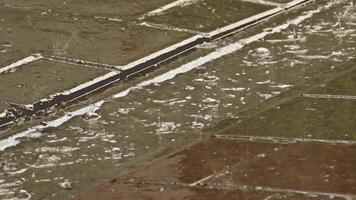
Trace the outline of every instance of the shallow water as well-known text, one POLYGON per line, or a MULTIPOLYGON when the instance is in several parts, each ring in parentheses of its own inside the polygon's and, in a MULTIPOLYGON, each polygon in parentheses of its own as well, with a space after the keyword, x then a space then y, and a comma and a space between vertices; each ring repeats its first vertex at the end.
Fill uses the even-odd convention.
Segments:
MULTIPOLYGON (((59 126, 33 132, 30 137, 22 138, 20 144, 1 152, 0 185, 0 199, 25 199, 30 196, 34 199, 51 198, 55 199, 59 192, 66 191, 60 185, 68 181, 73 184, 73 189, 78 189, 102 176, 107 176, 107 171, 119 166, 136 157, 167 147, 191 142, 202 137, 203 130, 226 118, 238 118, 241 111, 253 107, 291 88, 306 79, 310 79, 328 71, 337 69, 338 65, 352 58, 355 51, 355 13, 349 3, 334 4, 329 10, 325 8, 311 18, 298 25, 270 35, 259 41, 252 43, 233 53, 163 82, 156 81, 146 86, 135 88, 127 93, 121 93, 120 98, 108 98, 99 110, 78 116, 59 126)), ((326 3, 322 2, 304 10, 312 10, 326 3)))

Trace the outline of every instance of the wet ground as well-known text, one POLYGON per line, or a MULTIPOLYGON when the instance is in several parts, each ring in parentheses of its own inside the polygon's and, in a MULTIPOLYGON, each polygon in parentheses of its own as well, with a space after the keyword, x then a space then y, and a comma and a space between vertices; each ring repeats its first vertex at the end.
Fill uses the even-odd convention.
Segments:
MULTIPOLYGON (((38 120, 43 122, 33 126, 19 124, 24 130, 4 130, 2 135, 11 135, 0 140, 1 157, 0 194, 1 199, 64 199, 89 186, 118 177, 115 181, 101 185, 75 197, 81 199, 108 199, 112 198, 129 199, 151 198, 204 199, 325 199, 333 198, 348 199, 355 198, 354 145, 354 87, 356 83, 354 77, 356 22, 355 10, 350 1, 321 1, 276 17, 231 37, 200 45, 198 50, 191 52, 147 75, 120 84, 67 109, 58 111, 56 116, 38 120), (182 148, 195 143, 191 148, 182 148), (205 140, 213 135, 217 138, 205 140)), ((89 3, 80 9, 75 9, 81 2, 51 3, 51 12, 43 2, 13 1, 1 4, 2 31, 7 31, 2 38, 1 64, 8 65, 33 53, 39 53, 87 60, 108 64, 101 68, 44 60, 35 61, 13 71, 0 74, 0 114, 10 104, 27 104, 57 92, 63 91, 106 72, 111 65, 122 65, 200 32, 211 30, 268 9, 271 5, 227 1, 220 4, 208 0, 186 3, 164 10, 167 1, 141 2, 101 3, 98 11, 96 2, 89 3), (212 13, 217 17, 211 20, 203 20, 212 13)))

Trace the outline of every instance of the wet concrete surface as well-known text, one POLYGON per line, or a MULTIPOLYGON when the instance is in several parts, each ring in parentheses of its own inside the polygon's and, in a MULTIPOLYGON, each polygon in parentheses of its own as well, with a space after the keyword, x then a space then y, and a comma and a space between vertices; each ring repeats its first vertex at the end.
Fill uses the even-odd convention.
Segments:
POLYGON ((8 8, 13 8, 30 10, 34 10, 42 12, 53 12, 63 14, 69 14, 75 16, 81 15, 91 17, 97 16, 110 17, 123 17, 136 16, 157 8, 164 5, 175 1, 172 0, 158 0, 154 1, 146 0, 132 0, 110 1, 102 1, 98 2, 93 0, 89 1, 75 0, 77 1, 60 1, 52 0, 48 1, 40 0, 31 1, 21 0, 5 0, 1 2, 1 6, 8 8))
POLYGON ((0 55, 0 68, 4 67, 9 64, 12 63, 13 63, 29 55, 24 55, 23 53, 17 52, 12 49, 12 45, 8 44, 4 43, 6 44, 1 44, 0 55))
POLYGON ((354 113, 356 102, 351 100, 331 99, 321 99, 299 98, 249 119, 243 123, 227 129, 218 134, 235 135, 264 136, 302 138, 318 139, 341 140, 355 140, 355 113, 354 113))
POLYGON ((70 199, 137 199, 155 199, 159 198, 170 199, 227 199, 231 198, 252 199, 343 199, 354 194, 355 190, 354 185, 356 179, 354 171, 350 170, 355 163, 354 154, 354 146, 342 146, 314 143, 283 144, 247 141, 213 139, 197 144, 166 157, 134 168, 128 173, 107 183, 92 188, 70 199))
POLYGON ((4 102, 0 102, 0 113, 4 112, 8 107, 8 105, 4 102))
POLYGON ((0 92, 1 94, 0 101, 18 104, 31 104, 36 101, 46 98, 53 94, 59 93, 91 80, 99 75, 103 75, 109 71, 107 70, 91 67, 93 68, 77 65, 73 65, 46 60, 40 60, 12 69, 11 71, 1 74, 0 85, 0 92))
POLYGON ((121 176, 121 179, 147 180, 153 182, 165 182, 191 184, 205 178, 213 174, 217 174, 226 169, 234 166, 235 165, 243 165, 250 161, 251 159, 256 158, 262 154, 268 152, 272 152, 276 149, 283 147, 283 145, 277 144, 242 142, 231 140, 207 140, 178 152, 163 159, 156 163, 155 162, 145 165, 145 167, 139 167, 139 170, 133 169, 133 173, 127 173, 127 178, 121 176))
POLYGON ((287 3, 291 1, 289 0, 270 0, 271 2, 280 3, 287 3))
MULTIPOLYGON (((191 143, 199 141, 209 136, 203 129, 215 126, 220 120, 239 118, 241 112, 255 107, 298 85, 304 84, 308 80, 319 77, 325 73, 341 70, 338 65, 350 61, 354 50, 354 25, 348 23, 353 15, 349 12, 352 8, 347 1, 325 10, 300 24, 270 35, 220 59, 211 60, 191 71, 183 71, 183 75, 176 74, 170 79, 165 79, 157 75, 167 73, 169 78, 173 72, 168 69, 179 69, 185 64, 225 46, 235 42, 241 35, 234 36, 228 39, 202 45, 198 51, 166 65, 166 69, 139 79, 150 83, 132 87, 133 81, 125 85, 118 85, 111 92, 125 90, 117 95, 105 98, 103 104, 97 104, 82 115, 70 113, 64 116, 64 122, 47 128, 34 128, 34 132, 24 137, 19 138, 19 144, 0 153, 3 160, 0 186, 3 198, 27 197, 29 193, 33 199, 56 199, 65 198, 70 194, 106 179, 111 179, 129 168, 131 162, 139 168, 143 162, 167 154, 191 143), (72 190, 67 190, 62 187, 67 182, 72 184, 72 190), (332 28, 341 25, 340 29, 332 28), (132 89, 126 91, 125 86, 132 89), (167 81, 160 82, 160 78, 167 81)), ((220 141, 201 143, 200 150, 195 153, 188 149, 184 151, 185 156, 177 154, 162 164, 172 166, 163 169, 175 168, 176 161, 186 158, 179 166, 178 170, 171 170, 167 180, 191 181, 218 171, 240 162, 247 163, 254 161, 253 157, 264 158, 265 154, 284 144, 252 143, 220 141), (196 170, 201 163, 204 170, 198 172, 189 171, 189 166, 196 170), (205 158, 205 162, 199 162, 198 156, 205 158), (214 155, 214 145, 218 156, 214 155), (178 177, 185 174, 185 179, 178 177), (228 147, 232 147, 225 151, 221 151, 228 147)), ((226 198, 236 195, 243 195, 244 191, 232 191, 221 188, 210 190, 203 188, 189 188, 185 184, 183 188, 173 188, 166 198, 180 191, 198 190, 191 197, 198 195, 226 198)), ((256 189, 240 198, 262 199, 274 195, 274 198, 307 199, 309 194, 281 191, 261 191, 256 189)), ((116 186, 122 198, 140 197, 136 183, 116 186), (122 190, 129 190, 133 193, 122 193, 122 190)), ((249 34, 255 35, 276 25, 285 23, 287 19, 283 18, 252 30, 249 34)), ((294 15, 298 16, 325 4, 326 1, 301 10, 295 11, 294 15)), ((158 187, 144 185, 145 191, 152 191, 152 198, 162 193, 154 193, 158 187)), ((163 167, 155 168, 153 165, 148 167, 154 169, 158 181, 163 167)), ((107 22, 110 30, 117 30, 114 27, 123 22, 107 22)), ((74 30, 82 28, 80 23, 74 22, 74 30)), ((106 25, 89 21, 94 24, 94 29, 106 25)), ((314 199, 328 199, 328 195, 320 195, 314 199)), ((352 108, 352 103, 346 103, 342 108, 352 108)), ((154 40, 146 38, 150 48, 154 40)), ((105 43, 111 49, 112 38, 105 43)), ((109 59, 120 61, 116 56, 110 55, 109 59)), ((43 49, 49 49, 47 42, 43 42, 43 49)), ((94 190, 97 195, 110 195, 105 192, 100 193, 94 190)), ((182 34, 174 32, 169 38, 182 34)), ((100 28, 98 35, 105 34, 100 28)), ((180 38, 164 41, 174 42, 180 38)), ((56 28, 51 26, 49 33, 56 28)), ((166 30, 155 30, 160 33, 166 30)), ((139 176, 132 172, 132 176, 139 176)))
POLYGON ((321 87, 313 90, 307 93, 314 94, 324 94, 329 95, 327 94, 334 95, 352 95, 350 96, 356 95, 356 71, 354 71, 342 77, 336 79, 327 83, 321 87))
POLYGON ((266 156, 262 159, 247 165, 233 169, 228 169, 225 175, 210 179, 207 184, 249 185, 257 187, 267 187, 283 189, 290 189, 298 191, 314 191, 339 194, 352 195, 356 195, 356 172, 352 169, 356 162, 355 155, 355 146, 343 146, 313 143, 299 143, 290 145, 275 153, 266 156))
POLYGON ((95 189, 95 194, 91 193, 88 195, 84 194, 72 199, 86 199, 90 200, 99 199, 153 199, 192 199, 196 200, 215 199, 220 199, 224 200, 233 199, 244 199, 248 200, 259 199, 263 199, 269 196, 269 193, 261 192, 245 192, 233 190, 228 190, 200 188, 195 188, 175 186, 159 185, 150 184, 152 185, 141 184, 139 183, 137 184, 115 184, 113 185, 109 184, 101 186, 95 189))
POLYGON ((90 18, 70 15, 68 16, 50 12, 43 14, 39 11, 9 8, 0 7, 1 26, 2 26, 1 32, 2 36, 0 43, 7 43, 12 45, 13 51, 23 52, 27 54, 38 53, 74 58, 115 65, 124 65, 178 42, 191 35, 185 33, 162 30, 135 25, 133 22, 117 20, 105 18, 90 18))
POLYGON ((198 1, 190 6, 186 6, 170 10, 163 14, 146 18, 146 21, 155 23, 197 31, 208 32, 246 18, 267 10, 274 7, 255 4, 238 0, 237 1, 231 0, 216 1, 212 0, 204 0, 202 1, 198 1))
POLYGON ((248 191, 230 190, 221 189, 201 188, 197 188, 177 186, 171 186, 155 184, 150 184, 150 185, 142 183, 132 184, 127 183, 123 184, 118 183, 113 185, 109 184, 105 185, 95 188, 95 193, 91 192, 87 194, 82 193, 81 195, 72 199, 89 199, 87 200, 96 199, 148 199, 181 199, 204 200, 212 200, 219 199, 223 200, 238 199, 252 200, 259 199, 266 199, 266 198, 275 200, 279 199, 298 200, 314 200, 312 199, 325 200, 330 198, 304 196, 306 195, 284 194, 269 192, 248 191))

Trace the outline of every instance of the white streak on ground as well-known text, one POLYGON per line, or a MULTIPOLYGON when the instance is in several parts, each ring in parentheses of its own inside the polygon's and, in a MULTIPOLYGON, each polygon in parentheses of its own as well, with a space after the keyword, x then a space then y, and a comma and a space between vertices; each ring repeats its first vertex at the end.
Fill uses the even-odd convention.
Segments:
POLYGON ((262 39, 268 35, 279 32, 283 30, 288 28, 292 24, 298 24, 311 17, 315 14, 320 12, 321 8, 309 11, 307 14, 298 17, 284 24, 274 27, 271 31, 265 32, 260 33, 255 35, 241 40, 237 42, 224 47, 220 48, 215 51, 197 59, 183 65, 177 68, 167 72, 152 79, 144 81, 119 93, 114 95, 113 98, 119 98, 128 95, 130 91, 144 87, 152 84, 159 83, 172 79, 178 75, 188 72, 192 70, 205 64, 218 59, 222 57, 235 52, 243 48, 244 46, 262 39))
MULTIPOLYGON (((275 8, 262 13, 261 13, 245 19, 229 25, 206 34, 198 34, 192 37, 182 41, 178 43, 151 54, 141 59, 135 61, 124 66, 120 67, 120 70, 127 70, 153 59, 165 54, 185 45, 193 42, 200 38, 208 37, 212 37, 222 33, 228 30, 231 30, 237 27, 244 25, 253 21, 257 21, 264 18, 264 17, 272 15, 284 10, 281 8, 275 8)), ((53 97, 58 95, 63 94, 67 95, 78 91, 98 82, 109 78, 118 74, 120 72, 111 72, 88 82, 66 91, 52 95, 50 96, 53 97)), ((285 9, 291 7, 302 2, 309 1, 307 0, 295 0, 285 5, 285 9)), ((175 5, 182 5, 177 2, 186 2, 184 3, 190 2, 189 0, 179 1, 171 3, 175 5)), ((262 33, 262 38, 266 35, 270 34, 271 32, 267 33, 262 33)), ((293 24, 297 24, 301 19, 298 18, 293 24)), ((244 43, 245 44, 251 43, 247 39, 244 43)), ((255 41, 255 38, 251 38, 252 41, 255 41)), ((43 99, 44 102, 48 99, 43 99)), ((177 54, 173 56, 178 56, 177 54)), ((258 35, 255 36, 258 37, 258 35)), ((185 52, 180 52, 183 53, 185 52)))
POLYGON ((241 1, 253 3, 266 5, 271 6, 273 6, 280 7, 284 5, 280 3, 270 2, 272 1, 258 0, 243 0, 241 1))
POLYGON ((34 54, 16 62, 4 67, 0 68, 0 74, 6 72, 10 70, 18 67, 24 65, 28 64, 32 62, 34 62, 43 58, 43 56, 39 54, 34 54))
POLYGON ((168 10, 169 10, 175 7, 181 7, 190 5, 199 1, 201 0, 178 0, 176 1, 171 3, 154 10, 149 12, 144 16, 151 16, 158 15, 162 14, 168 10))
POLYGON ((119 74, 121 72, 113 71, 94 79, 90 81, 83 84, 77 86, 69 90, 59 93, 58 93, 53 96, 56 96, 60 94, 68 95, 74 93, 90 86, 94 84, 107 79, 111 77, 119 74))
POLYGON ((22 138, 27 137, 31 138, 35 137, 39 137, 41 134, 41 130, 51 127, 58 127, 60 126, 71 119, 77 116, 80 116, 90 112, 94 112, 96 111, 103 105, 104 101, 103 100, 93 104, 92 104, 86 107, 76 110, 75 111, 66 113, 65 115, 57 119, 51 121, 45 122, 45 125, 38 125, 30 128, 25 131, 18 133, 0 141, 0 151, 3 151, 8 148, 11 147, 15 146, 20 143, 19 139, 22 138))
MULTIPOLYGON (((332 5, 338 3, 331 0, 326 6, 318 8, 319 9, 309 11, 305 14, 294 19, 284 24, 274 27, 271 31, 265 32, 260 33, 224 47, 220 48, 215 51, 181 66, 173 70, 167 72, 161 75, 149 80, 144 81, 119 93, 113 95, 113 98, 119 98, 127 96, 132 90, 137 89, 156 83, 160 83, 171 79, 175 77, 180 74, 188 72, 194 69, 207 63, 215 60, 224 56, 235 52, 239 50, 246 45, 264 38, 266 36, 283 30, 288 28, 292 24, 298 24, 311 17, 315 14, 320 12, 322 8, 330 8, 332 5)), ((46 128, 51 127, 57 127, 72 119, 72 118, 76 116, 80 116, 98 110, 105 103, 104 99, 96 103, 69 113, 55 120, 50 121, 45 125, 38 125, 31 128, 23 132, 18 133, 0 141, 0 152, 10 147, 15 146, 20 143, 19 138, 24 137, 31 137, 31 135, 35 134, 46 128)), ((194 38, 202 36, 197 35, 180 43, 167 48, 161 51, 166 51, 177 46, 179 46, 188 41, 194 38)), ((128 65, 135 65, 136 62, 141 62, 154 56, 163 52, 157 52, 146 57, 128 65)))
POLYGON ((182 28, 174 27, 162 24, 151 23, 147 22, 143 22, 139 24, 142 26, 146 26, 147 27, 159 29, 164 30, 176 31, 181 32, 197 34, 203 34, 203 33, 198 31, 186 29, 182 28))

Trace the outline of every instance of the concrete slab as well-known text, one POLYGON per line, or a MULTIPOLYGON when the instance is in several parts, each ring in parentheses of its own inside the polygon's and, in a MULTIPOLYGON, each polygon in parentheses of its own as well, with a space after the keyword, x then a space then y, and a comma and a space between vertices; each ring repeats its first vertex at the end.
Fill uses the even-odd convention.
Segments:
POLYGON ((260 199, 264 199, 271 195, 271 193, 261 192, 247 192, 235 190, 222 190, 203 188, 196 188, 186 187, 158 185, 132 184, 117 184, 106 184, 79 195, 75 197, 69 199, 77 199, 75 200, 84 199, 88 200, 105 199, 121 199, 125 200, 140 199, 184 199, 199 200, 220 199, 224 200, 237 199, 251 200, 260 199))
POLYGON ((151 10, 169 3, 173 2, 175 0, 157 0, 153 1, 147 0, 132 0, 110 1, 100 1, 90 0, 91 1, 82 0, 71 1, 43 0, 28 1, 24 0, 3 0, 0 5, 7 7, 10 7, 22 9, 36 9, 40 10, 44 12, 65 13, 78 15, 97 16, 105 15, 118 16, 130 16, 140 14, 151 10))
POLYGON ((81 200, 112 199, 121 199, 126 200, 139 199, 171 199, 210 200, 229 200, 233 199, 248 200, 265 199, 308 200, 317 199, 319 200, 327 198, 315 197, 309 197, 304 195, 286 194, 282 194, 273 192, 250 191, 217 189, 209 188, 203 188, 162 185, 146 184, 142 183, 132 184, 127 184, 107 183, 82 193, 69 199, 81 200))
POLYGON ((259 115, 253 117, 241 123, 231 127, 219 133, 220 134, 254 136, 268 136, 294 138, 320 139, 337 140, 356 140, 356 123, 355 113, 356 101, 336 99, 322 99, 298 98, 290 102, 282 105, 259 115))
POLYGON ((356 95, 356 71, 354 71, 342 77, 336 79, 330 82, 319 88, 313 90, 308 93, 315 94, 321 94, 340 95, 356 95))
POLYGON ((255 162, 234 169, 230 169, 228 174, 209 180, 207 184, 221 184, 240 185, 249 185, 254 187, 267 188, 278 188, 278 190, 303 191, 310 191, 310 193, 324 193, 346 195, 356 195, 356 171, 352 170, 356 163, 356 157, 354 156, 356 152, 355 146, 341 146, 316 143, 299 143, 294 145, 290 145, 283 149, 255 162))
POLYGON ((269 6, 242 1, 230 0, 217 1, 211 0, 205 0, 183 7, 179 7, 170 10, 166 13, 162 15, 154 16, 147 18, 147 22, 152 22, 158 24, 163 24, 171 26, 176 27, 198 31, 209 32, 221 27, 225 26, 243 19, 254 15, 272 8, 269 6))
POLYGON ((258 155, 272 151, 277 148, 279 148, 284 145, 253 142, 243 142, 224 140, 213 139, 199 143, 189 148, 187 148, 163 160, 153 163, 148 164, 138 170, 137 169, 127 175, 127 179, 135 179, 155 181, 176 182, 188 184, 193 184, 200 180, 220 172, 225 169, 235 165, 243 164, 252 160, 258 155))
POLYGON ((108 72, 107 70, 66 64, 62 63, 44 60, 40 60, 32 63, 15 68, 12 71, 0 74, 0 101, 19 104, 30 104, 41 99, 53 94, 69 89, 103 74, 108 72))
POLYGON ((351 172, 343 173, 356 163, 353 156, 355 149, 350 146, 340 146, 311 143, 307 144, 285 145, 247 141, 211 139, 194 145, 164 159, 159 159, 136 168, 126 175, 89 189, 73 196, 72 199, 138 199, 142 198, 163 199, 218 199, 292 199, 296 200, 317 199, 330 199, 332 194, 337 194, 331 198, 337 199, 353 194, 356 177, 356 173, 351 172), (194 183, 192 178, 201 180, 194 183), (342 155, 343 151, 347 154, 342 155))
POLYGON ((2 68, 21 59, 27 56, 22 53, 14 51, 6 51, 6 49, 3 49, 3 52, 1 52, 1 44, 0 47, 0 68, 2 68))
POLYGON ((106 19, 99 19, 71 16, 58 16, 55 14, 43 14, 30 10, 22 10, 7 8, 0 8, 0 16, 3 20, 0 25, 4 28, 0 29, 1 36, 0 43, 7 43, 12 44, 14 49, 24 52, 28 54, 34 53, 53 54, 59 56, 76 58, 113 65, 124 65, 178 42, 191 36, 190 34, 172 31, 161 30, 153 28, 139 26, 131 23, 116 21, 110 21, 106 19))
POLYGON ((274 191, 269 191, 255 190, 247 187, 233 188, 205 185, 203 184, 205 179, 207 180, 215 175, 227 170, 234 169, 238 166, 246 166, 264 157, 263 155, 273 154, 286 145, 267 143, 243 141, 210 139, 194 145, 164 159, 159 159, 134 169, 130 173, 96 187, 91 188, 76 195, 71 199, 139 199, 143 198, 152 199, 253 199, 327 199, 326 197, 320 196, 308 196, 303 194, 274 191), (194 181, 202 180, 198 182, 194 181))

